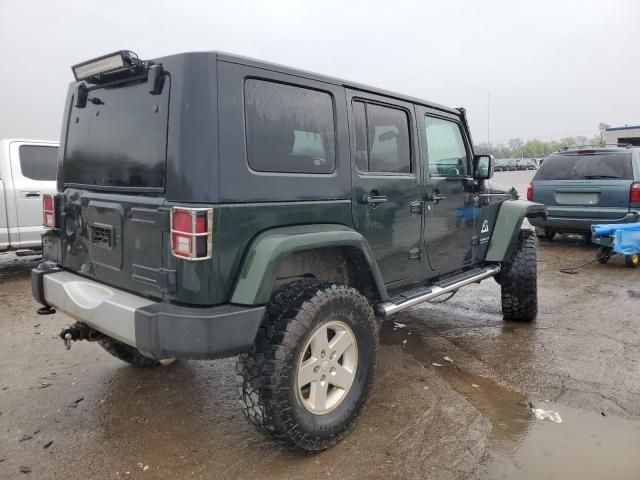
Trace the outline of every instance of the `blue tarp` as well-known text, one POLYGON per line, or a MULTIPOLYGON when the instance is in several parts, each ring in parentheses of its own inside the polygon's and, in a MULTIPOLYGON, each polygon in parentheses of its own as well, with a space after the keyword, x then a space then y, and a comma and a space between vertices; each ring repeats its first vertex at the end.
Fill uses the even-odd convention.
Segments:
POLYGON ((477 208, 473 208, 469 207, 470 208, 457 208, 456 211, 457 218, 462 219, 469 220, 473 219, 477 217, 481 209, 477 208))
POLYGON ((640 223, 632 223, 628 224, 600 224, 592 226, 593 235, 601 237, 613 236, 613 251, 620 254, 631 255, 640 253, 640 223))

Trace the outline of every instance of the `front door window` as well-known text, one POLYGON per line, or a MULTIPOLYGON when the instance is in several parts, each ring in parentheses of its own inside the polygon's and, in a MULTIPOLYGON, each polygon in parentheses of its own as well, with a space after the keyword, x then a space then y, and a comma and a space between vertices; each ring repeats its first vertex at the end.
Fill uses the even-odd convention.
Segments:
POLYGON ((468 156, 464 144, 459 125, 448 120, 434 117, 426 117, 427 154, 429 165, 429 173, 431 176, 464 177, 468 176, 469 171, 468 160, 468 156))

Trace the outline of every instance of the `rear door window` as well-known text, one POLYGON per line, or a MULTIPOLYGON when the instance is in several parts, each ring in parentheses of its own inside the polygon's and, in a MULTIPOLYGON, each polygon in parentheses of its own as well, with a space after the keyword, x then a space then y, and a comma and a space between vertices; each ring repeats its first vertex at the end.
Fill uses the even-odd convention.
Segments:
POLYGON ((43 181, 56 181, 57 162, 58 148, 53 146, 20 145, 19 150, 20 167, 23 176, 32 180, 43 181))
POLYGON ((247 159, 249 165, 253 170, 264 172, 329 174, 335 170, 335 140, 333 102, 330 94, 312 89, 248 78, 245 83, 245 104, 247 159))
POLYGON ((572 154, 560 154, 547 157, 535 176, 533 180, 595 180, 599 179, 622 180, 633 180, 632 152, 617 152, 610 153, 578 155, 572 154))
POLYGON ((366 172, 393 173, 411 173, 411 153, 409 133, 409 121, 407 113, 403 109, 356 101, 353 104, 355 137, 356 143, 356 164, 359 171, 366 172))

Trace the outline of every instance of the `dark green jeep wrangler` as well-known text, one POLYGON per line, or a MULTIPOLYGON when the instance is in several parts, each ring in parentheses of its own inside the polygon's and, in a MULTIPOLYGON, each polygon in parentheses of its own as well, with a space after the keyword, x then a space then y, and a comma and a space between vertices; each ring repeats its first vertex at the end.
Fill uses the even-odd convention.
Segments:
POLYGON ((487 185, 494 169, 491 156, 474 156, 464 111, 369 87, 223 53, 186 53, 144 62, 125 50, 76 65, 65 104, 56 195, 44 197, 43 263, 32 272, 33 295, 42 304, 41 315, 59 310, 78 321, 60 334, 69 348, 71 340, 93 340, 116 357, 137 366, 152 367, 174 358, 210 359, 237 355, 242 409, 259 430, 296 448, 317 452, 338 441, 354 421, 371 390, 376 362, 379 321, 391 314, 493 276, 502 286, 502 308, 505 320, 532 321, 537 314, 536 239, 531 230, 520 230, 524 217, 546 214, 543 205, 514 199, 511 194, 487 185))

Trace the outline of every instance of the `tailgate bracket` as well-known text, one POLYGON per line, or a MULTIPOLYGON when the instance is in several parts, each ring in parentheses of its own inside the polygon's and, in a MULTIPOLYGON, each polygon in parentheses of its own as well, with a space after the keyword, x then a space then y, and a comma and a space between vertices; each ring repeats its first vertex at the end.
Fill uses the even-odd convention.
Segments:
POLYGON ((167 293, 171 294, 176 293, 177 289, 176 270, 171 269, 147 267, 142 265, 132 264, 132 280, 149 285, 154 285, 163 293, 167 293))

